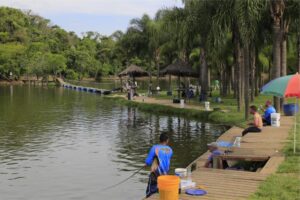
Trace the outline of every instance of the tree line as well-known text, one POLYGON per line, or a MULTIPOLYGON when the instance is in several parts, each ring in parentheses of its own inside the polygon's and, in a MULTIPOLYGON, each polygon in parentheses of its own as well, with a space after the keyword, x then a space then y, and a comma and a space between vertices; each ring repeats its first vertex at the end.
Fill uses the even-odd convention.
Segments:
MULTIPOLYGON (((28 74, 46 78, 48 75, 63 76, 69 79, 76 79, 80 80, 85 77, 91 77, 98 79, 104 76, 117 74, 129 64, 135 64, 142 67, 158 78, 160 70, 177 59, 182 59, 194 67, 199 73, 199 83, 203 91, 210 90, 210 80, 215 79, 220 80, 220 93, 223 97, 231 93, 237 100, 238 110, 246 109, 245 115, 247 119, 249 104, 259 92, 259 88, 268 80, 291 73, 300 72, 300 0, 183 0, 184 8, 175 7, 158 10, 153 18, 146 14, 138 18, 132 19, 126 31, 117 31, 108 37, 95 32, 88 32, 79 37, 73 32, 68 32, 47 20, 29 11, 25 11, 4 7, 0 7, 0 78, 7 77, 11 71, 17 77, 28 74)), ((280 109, 280 100, 275 99, 275 108, 280 109)))

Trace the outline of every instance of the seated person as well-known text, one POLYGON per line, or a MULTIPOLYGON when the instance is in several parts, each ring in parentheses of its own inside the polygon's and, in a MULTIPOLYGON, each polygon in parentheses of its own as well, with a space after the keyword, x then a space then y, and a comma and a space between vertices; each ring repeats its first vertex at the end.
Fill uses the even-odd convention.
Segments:
POLYGON ((251 106, 250 107, 250 115, 251 113, 254 117, 254 119, 253 123, 249 123, 250 126, 251 124, 251 126, 247 128, 242 132, 242 136, 245 136, 247 133, 252 132, 261 132, 261 128, 263 127, 263 123, 261 115, 257 112, 257 107, 253 105, 251 106))
POLYGON ((265 105, 266 109, 265 109, 263 117, 262 115, 263 119, 263 124, 264 126, 271 125, 271 115, 272 113, 276 113, 276 111, 274 107, 273 107, 271 102, 269 99, 268 101, 266 101, 265 105))
POLYGON ((208 168, 212 168, 213 166, 213 158, 214 156, 218 156, 223 154, 223 152, 218 149, 218 147, 217 142, 214 142, 207 144, 208 148, 211 153, 208 158, 204 165, 204 167, 208 168))
POLYGON ((194 96, 194 92, 192 88, 190 88, 188 92, 188 98, 193 98, 194 96))

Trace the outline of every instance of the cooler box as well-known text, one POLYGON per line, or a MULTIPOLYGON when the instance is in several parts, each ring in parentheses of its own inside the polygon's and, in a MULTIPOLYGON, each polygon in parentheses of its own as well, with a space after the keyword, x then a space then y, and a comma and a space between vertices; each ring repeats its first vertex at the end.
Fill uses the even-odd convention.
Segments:
POLYGON ((287 116, 294 116, 298 111, 299 113, 299 105, 297 104, 290 103, 292 104, 284 104, 283 107, 284 114, 287 116))

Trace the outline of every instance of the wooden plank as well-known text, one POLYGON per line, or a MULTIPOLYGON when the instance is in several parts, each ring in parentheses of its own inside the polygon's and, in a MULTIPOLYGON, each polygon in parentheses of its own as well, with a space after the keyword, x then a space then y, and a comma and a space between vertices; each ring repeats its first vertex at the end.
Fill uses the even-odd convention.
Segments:
POLYGON ((263 156, 265 155, 259 156, 261 155, 254 155, 246 154, 242 155, 238 154, 231 153, 233 154, 228 154, 217 156, 221 159, 224 160, 235 160, 252 161, 265 161, 269 159, 271 157, 267 156, 263 156))
POLYGON ((280 164, 284 161, 284 157, 283 156, 281 157, 271 157, 266 164, 262 169, 260 172, 262 174, 270 174, 276 172, 277 169, 280 164))

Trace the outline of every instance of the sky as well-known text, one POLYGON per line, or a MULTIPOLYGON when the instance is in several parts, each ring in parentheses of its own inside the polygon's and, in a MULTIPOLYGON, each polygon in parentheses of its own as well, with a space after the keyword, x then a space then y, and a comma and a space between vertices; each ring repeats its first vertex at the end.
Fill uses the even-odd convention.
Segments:
POLYGON ((156 11, 162 8, 168 8, 176 6, 181 7, 183 6, 181 0, 0 0, 0 6, 5 6, 12 7, 24 10, 30 10, 34 13, 51 20, 52 23, 55 24, 68 31, 74 31, 80 36, 82 32, 95 31, 108 36, 117 30, 125 31, 128 26, 131 19, 134 18, 140 17, 145 13, 149 14, 153 18, 156 12, 156 11))

